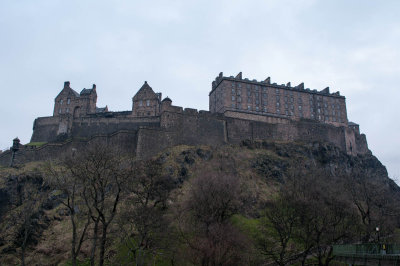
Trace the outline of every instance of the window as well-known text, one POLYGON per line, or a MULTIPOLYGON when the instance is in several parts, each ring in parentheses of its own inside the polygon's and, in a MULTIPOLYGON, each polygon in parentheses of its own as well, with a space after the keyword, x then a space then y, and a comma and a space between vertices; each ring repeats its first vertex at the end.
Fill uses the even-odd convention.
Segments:
POLYGON ((238 89, 237 91, 237 95, 241 95, 241 89, 238 89))
POLYGON ((251 110, 251 106, 249 104, 247 107, 248 110, 251 110))
POLYGON ((232 98, 232 101, 235 101, 235 96, 232 96, 231 100, 232 98))
POLYGON ((60 114, 62 113, 62 109, 60 108, 58 111, 59 115, 60 114))
POLYGON ((300 105, 299 104, 298 108, 301 112, 302 109, 302 106, 300 105))
POLYGON ((276 111, 279 115, 280 113, 280 109, 276 109, 276 111))
POLYGON ((67 98, 67 103, 69 106, 70 102, 70 98, 67 98))
POLYGON ((255 86, 255 89, 258 93, 259 87, 258 86, 255 86))
POLYGON ((238 102, 241 102, 241 98, 240 95, 237 99, 238 102))
POLYGON ((255 101, 257 105, 259 104, 259 100, 257 98, 256 101, 255 101))
POLYGON ((278 103, 277 101, 276 106, 279 107, 280 105, 279 101, 278 103))
POLYGON ((141 99, 139 102, 139 106, 143 106, 143 101, 141 99))
POLYGON ((235 103, 232 103, 231 107, 232 105, 232 108, 235 108, 235 103))
POLYGON ((247 90, 247 95, 250 96, 251 96, 251 91, 249 90, 247 90))
POLYGON ((69 108, 66 108, 66 113, 69 113, 69 108))
POLYGON ((256 97, 259 97, 259 93, 257 91, 255 94, 256 97))
POLYGON ((63 103, 63 99, 62 99, 59 101, 60 105, 64 104, 63 103))
POLYGON ((234 89, 235 86, 235 83, 233 81, 231 85, 234 89))
POLYGON ((280 93, 278 88, 277 90, 276 88, 276 94, 279 94, 280 93))
POLYGON ((259 107, 257 105, 256 107, 256 111, 259 111, 259 107))
POLYGON ((232 88, 232 94, 235 94, 235 88, 232 88))
POLYGON ((267 112, 267 107, 262 108, 264 109, 264 112, 267 112))
POLYGON ((267 98, 267 94, 265 93, 263 93, 263 98, 267 98))
POLYGON ((279 101, 280 100, 280 96, 278 94, 276 97, 276 101, 279 101))
POLYGON ((150 100, 146 100, 146 105, 149 106, 150 106, 150 100))

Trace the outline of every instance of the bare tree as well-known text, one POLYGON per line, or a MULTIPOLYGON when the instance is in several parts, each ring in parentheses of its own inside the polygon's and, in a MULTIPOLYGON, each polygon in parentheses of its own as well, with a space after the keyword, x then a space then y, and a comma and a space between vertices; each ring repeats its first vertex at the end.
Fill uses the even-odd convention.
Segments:
POLYGON ((231 265, 243 263, 243 256, 248 246, 246 237, 229 222, 231 217, 238 212, 240 205, 240 200, 241 188, 239 180, 236 176, 222 173, 218 176, 204 173, 204 175, 193 178, 182 205, 178 207, 178 212, 177 216, 178 228, 182 241, 188 248, 189 253, 193 263, 204 265, 231 265))
POLYGON ((83 243, 87 238, 87 230, 91 222, 90 214, 82 197, 86 192, 86 188, 79 178, 74 174, 76 159, 72 156, 67 158, 59 164, 48 163, 46 167, 49 184, 54 188, 62 192, 62 197, 59 198, 60 203, 68 209, 70 221, 72 226, 71 255, 72 265, 76 266, 78 261, 77 260, 83 243), (79 229, 79 225, 82 218, 84 222, 83 228, 79 229))
POLYGON ((358 211, 362 223, 363 233, 361 237, 361 241, 366 242, 377 241, 377 234, 376 229, 378 226, 381 236, 389 235, 394 231, 396 215, 399 213, 399 209, 394 202, 392 196, 394 195, 393 191, 390 191, 388 184, 378 176, 369 170, 358 170, 356 169, 348 180, 346 188, 350 193, 352 202, 358 211))
POLYGON ((117 208, 120 202, 120 198, 123 184, 131 173, 130 163, 116 151, 106 146, 95 145, 78 154, 68 167, 72 175, 80 180, 85 188, 82 194, 84 200, 90 216, 94 224, 91 258, 91 265, 94 265, 94 261, 97 244, 97 240, 98 230, 101 230, 100 248, 99 257, 99 265, 103 265, 107 240, 108 229, 117 212, 117 208))
POLYGON ((135 174, 130 176, 128 184, 125 186, 127 195, 125 202, 126 208, 123 208, 119 217, 119 224, 121 225, 122 241, 125 246, 129 249, 131 257, 126 259, 135 261, 136 265, 142 265, 149 256, 155 257, 159 249, 165 250, 164 242, 166 234, 165 230, 168 226, 167 222, 164 217, 167 210, 167 202, 171 189, 174 188, 174 183, 171 177, 162 173, 162 165, 158 162, 153 160, 137 162, 135 169, 135 174))
POLYGON ((257 240, 258 246, 262 254, 267 258, 267 262, 271 260, 278 265, 286 265, 297 260, 299 256, 299 251, 293 241, 296 228, 298 224, 298 217, 293 202, 288 198, 279 196, 268 203, 264 212, 264 216, 261 220, 260 227, 260 233, 257 240))
POLYGON ((46 196, 43 181, 42 179, 28 174, 22 174, 15 178, 16 192, 16 198, 12 202, 11 210, 3 217, 2 225, 5 229, 6 239, 15 245, 20 248, 20 259, 22 265, 26 265, 26 252, 28 247, 33 241, 38 228, 41 207, 46 196))

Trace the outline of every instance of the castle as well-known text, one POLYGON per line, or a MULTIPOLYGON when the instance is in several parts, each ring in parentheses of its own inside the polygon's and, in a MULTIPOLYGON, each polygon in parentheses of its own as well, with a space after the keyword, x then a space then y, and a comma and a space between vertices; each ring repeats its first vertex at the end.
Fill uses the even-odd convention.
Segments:
MULTIPOLYGON (((351 155, 364 154, 369 152, 365 135, 360 133, 358 125, 348 121, 345 98, 339 92, 331 93, 328 87, 321 91, 306 89, 303 83, 293 87, 290 83, 279 85, 271 82, 269 77, 263 81, 243 79, 241 71, 236 77, 227 77, 221 72, 213 82, 209 97, 209 111, 199 111, 172 105, 172 100, 167 97, 162 99, 162 93, 155 93, 146 81, 132 99, 132 111, 112 112, 106 107, 100 108, 96 106, 97 99, 96 84, 90 89, 84 89, 79 93, 72 89, 68 81, 64 83, 64 87, 55 99, 53 115, 49 117, 41 117, 34 120, 33 132, 30 144, 22 146, 18 150, 20 161, 27 161, 45 159, 72 149, 78 149, 84 145, 97 141, 110 143, 144 158, 151 156, 168 147, 181 144, 192 145, 222 145, 228 143, 239 143, 245 139, 260 140, 274 140, 310 142, 319 141, 332 143, 351 155)), ((8 164, 12 151, 0 153, 0 164, 8 164)))

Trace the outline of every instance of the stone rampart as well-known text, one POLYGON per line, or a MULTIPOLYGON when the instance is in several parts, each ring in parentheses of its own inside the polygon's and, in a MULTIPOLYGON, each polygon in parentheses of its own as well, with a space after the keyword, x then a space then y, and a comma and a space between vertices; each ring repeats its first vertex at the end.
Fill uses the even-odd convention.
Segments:
MULTIPOLYGON (((355 155, 369 152, 365 136, 348 127, 339 127, 307 119, 293 120, 285 120, 279 117, 264 121, 265 117, 259 118, 255 115, 240 114, 227 116, 222 114, 205 111, 198 111, 194 109, 186 109, 172 106, 162 112, 160 116, 152 117, 133 117, 127 116, 103 117, 82 117, 73 119, 69 133, 71 137, 67 142, 55 143, 50 142, 40 147, 34 147, 26 146, 18 152, 17 158, 19 162, 52 159, 73 149, 80 150, 86 145, 97 142, 110 144, 132 154, 136 154, 140 158, 147 158, 169 147, 177 145, 205 145, 216 146, 229 143, 237 144, 246 139, 257 140, 299 141, 308 142, 318 141, 332 143, 349 154, 355 155)), ((60 118, 38 118, 35 123, 33 140, 39 141, 54 133, 55 128, 60 118)), ((0 156, 0 165, 9 165, 11 152, 3 152, 0 156)))

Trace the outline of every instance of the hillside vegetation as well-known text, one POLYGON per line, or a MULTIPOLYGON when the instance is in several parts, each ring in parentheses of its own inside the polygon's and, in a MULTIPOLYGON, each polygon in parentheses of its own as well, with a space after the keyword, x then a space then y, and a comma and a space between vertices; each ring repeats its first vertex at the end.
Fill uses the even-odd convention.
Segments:
POLYGON ((400 188, 388 177, 385 167, 372 155, 349 156, 330 144, 316 142, 310 143, 245 141, 240 145, 227 145, 215 148, 204 146, 176 146, 148 160, 140 161, 107 147, 97 147, 67 155, 62 161, 30 163, 13 168, 0 168, 0 265, 262 265, 327 265, 335 263, 332 251, 333 244, 378 242, 399 243, 400 213, 399 206, 400 188))

